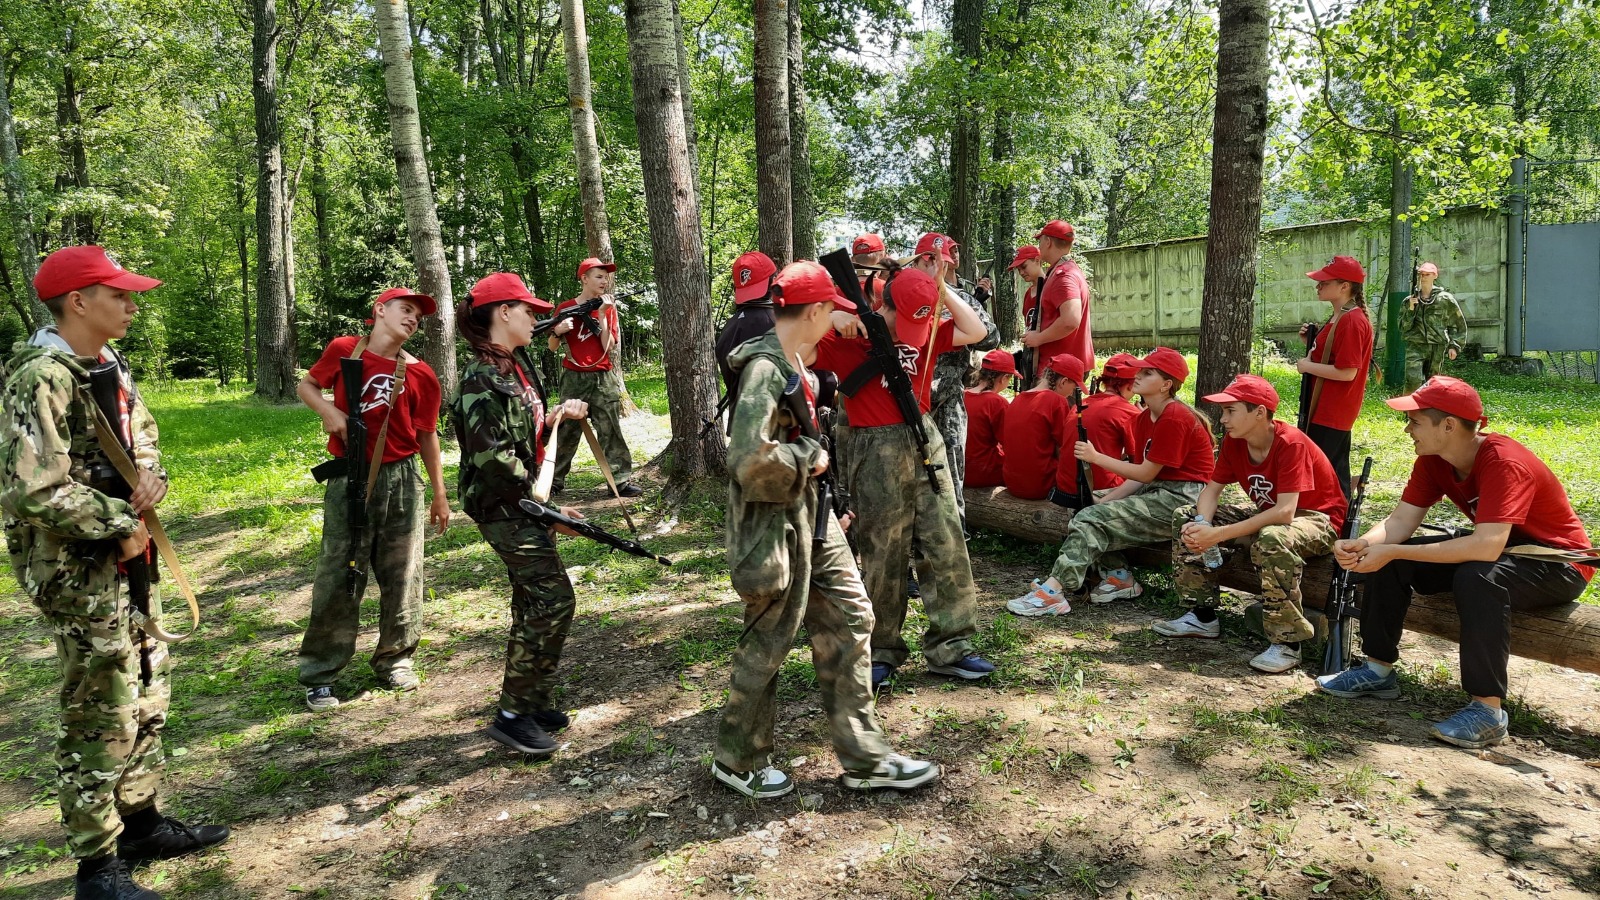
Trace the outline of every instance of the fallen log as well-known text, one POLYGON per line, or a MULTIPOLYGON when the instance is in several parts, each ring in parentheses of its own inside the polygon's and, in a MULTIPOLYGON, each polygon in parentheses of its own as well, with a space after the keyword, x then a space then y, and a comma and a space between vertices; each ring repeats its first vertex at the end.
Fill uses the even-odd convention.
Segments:
MULTIPOLYGON (((1574 603, 1534 612, 1511 614, 1511 652, 1515 655, 1600 675, 1600 607, 1574 603)), ((1000 488, 965 489, 966 520, 969 529, 993 531, 1040 543, 1058 544, 1066 537, 1073 511, 1048 502, 1019 499, 1000 488)), ((1460 626, 1453 598, 1449 594, 1429 595, 1416 594, 1407 616, 1406 628, 1459 643, 1460 626)), ((1308 561, 1301 583, 1308 613, 1322 610, 1335 569, 1330 556, 1308 561)), ((1220 585, 1252 595, 1260 592, 1259 574, 1250 563, 1248 553, 1229 552, 1219 574, 1220 585)), ((1160 567, 1171 563, 1171 544, 1167 543, 1126 552, 1131 563, 1146 567, 1160 567)), ((1322 634, 1321 616, 1309 616, 1322 634)), ((1247 617, 1258 622, 1259 615, 1247 617)))

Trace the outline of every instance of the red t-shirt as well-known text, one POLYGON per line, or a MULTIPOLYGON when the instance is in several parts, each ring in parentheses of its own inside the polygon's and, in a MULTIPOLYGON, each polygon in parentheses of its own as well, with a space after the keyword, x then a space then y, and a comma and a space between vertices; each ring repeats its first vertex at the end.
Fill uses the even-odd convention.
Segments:
MULTIPOLYGON (((382 463, 403 459, 419 452, 418 432, 432 433, 436 431, 441 401, 440 385, 434 371, 422 360, 407 364, 400 402, 395 406, 392 416, 388 415, 397 361, 383 358, 368 350, 363 353, 363 389, 361 399, 361 411, 368 430, 367 451, 369 460, 376 445, 377 435, 387 415, 389 422, 382 463)), ((359 339, 353 335, 333 339, 308 374, 321 387, 334 389, 334 404, 341 410, 348 411, 349 406, 340 369, 340 360, 350 355, 359 339)), ((345 453, 344 441, 336 436, 330 436, 327 448, 331 456, 340 457, 345 453)))
POLYGON ((1082 271, 1070 257, 1063 257, 1050 270, 1046 277, 1040 307, 1040 330, 1048 329, 1060 318, 1062 305, 1074 298, 1081 300, 1082 314, 1079 326, 1065 337, 1040 347, 1038 357, 1041 368, 1056 355, 1069 353, 1077 357, 1086 367, 1086 371, 1093 368, 1095 361, 1091 335, 1090 290, 1082 271))
MULTIPOLYGON (((1562 549, 1588 549, 1591 545, 1583 524, 1575 514, 1563 486, 1546 464, 1517 441, 1503 434, 1486 434, 1475 458, 1472 470, 1465 481, 1457 481, 1453 466, 1439 455, 1418 456, 1401 498, 1403 502, 1426 509, 1447 497, 1476 525, 1492 523, 1512 524, 1508 545, 1531 543, 1562 549)), ((1586 581, 1594 577, 1595 567, 1574 564, 1586 581)))
POLYGON ((1313 362, 1326 363, 1340 369, 1357 368, 1357 374, 1350 382, 1322 379, 1322 388, 1310 423, 1349 432, 1360 411, 1368 377, 1374 343, 1374 330, 1364 308, 1352 307, 1339 317, 1337 326, 1331 330, 1325 325, 1318 333, 1309 355, 1313 362), (1331 333, 1333 344, 1324 360, 1324 343, 1331 333))
POLYGON ((1210 480, 1214 468, 1213 447, 1211 433, 1197 414, 1190 407, 1172 401, 1164 408, 1160 419, 1152 421, 1150 412, 1146 410, 1136 417, 1131 428, 1130 462, 1139 464, 1148 460, 1160 463, 1162 467, 1152 480, 1205 482, 1210 480))
MULTIPOLYGON (((905 424, 899 408, 886 385, 886 379, 880 376, 867 382, 851 397, 844 397, 844 405, 851 428, 905 424)), ((860 366, 870 358, 870 341, 864 337, 847 339, 830 330, 817 345, 817 357, 811 368, 835 372, 841 385, 860 366)), ((917 395, 920 411, 925 414, 930 410, 931 372, 925 372, 920 360, 926 348, 897 343, 902 367, 906 372, 917 395)), ((940 325, 934 347, 934 358, 954 348, 955 327, 953 322, 947 321, 940 325)))
POLYGON ((1238 483, 1259 510, 1267 510, 1275 506, 1280 493, 1298 493, 1296 511, 1315 510, 1328 515, 1336 532, 1342 529, 1347 510, 1347 504, 1332 466, 1324 453, 1300 430, 1284 422, 1275 420, 1273 441, 1264 460, 1258 464, 1252 461, 1247 441, 1224 436, 1210 481, 1221 484, 1238 483))
MULTIPOLYGON (((1131 445, 1130 431, 1134 420, 1142 410, 1117 394, 1103 392, 1086 397, 1083 419, 1090 443, 1100 452, 1117 459, 1127 460, 1131 445)), ((1123 483, 1124 478, 1095 465, 1092 469, 1093 489, 1098 490, 1113 488, 1123 483)))
POLYGON ((995 391, 964 391, 964 402, 968 417, 965 451, 965 466, 964 485, 970 487, 992 487, 1004 484, 1003 465, 1003 429, 1010 402, 995 391))
MULTIPOLYGON (((587 319, 580 318, 573 320, 574 328, 562 336, 567 346, 567 354, 562 360, 562 366, 573 371, 606 371, 612 369, 612 362, 608 354, 604 352, 599 335, 594 333, 587 319)), ((610 331, 613 345, 620 335, 620 325, 615 305, 602 307, 592 315, 599 324, 610 331)), ((574 298, 557 305, 557 313, 578 304, 582 298, 574 298)))
POLYGON ((1003 459, 1004 484, 1011 494, 1024 499, 1043 499, 1057 482, 1058 459, 1072 458, 1072 446, 1076 439, 1076 414, 1068 400, 1049 390, 1031 390, 1016 395, 1006 413, 1001 441, 1007 449, 1003 459))

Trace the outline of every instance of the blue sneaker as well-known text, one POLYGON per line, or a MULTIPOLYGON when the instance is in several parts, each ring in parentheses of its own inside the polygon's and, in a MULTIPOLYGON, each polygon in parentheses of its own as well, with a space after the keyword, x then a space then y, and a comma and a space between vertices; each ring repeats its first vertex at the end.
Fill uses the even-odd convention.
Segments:
POLYGON ((937 665, 929 664, 928 670, 934 673, 952 676, 968 680, 975 680, 984 678, 995 672, 995 666, 984 659, 980 656, 973 654, 947 665, 937 665))
POLYGON ((874 693, 880 690, 881 686, 893 676, 896 667, 888 663, 874 662, 871 666, 871 687, 874 693))
POLYGON ((1429 731, 1433 737, 1456 746, 1472 749, 1478 749, 1499 743, 1507 737, 1509 718, 1504 710, 1490 707, 1474 699, 1465 707, 1449 718, 1432 726, 1429 731))
POLYGON ((1337 697, 1354 698, 1369 696, 1381 699, 1396 699, 1400 695, 1396 673, 1392 670, 1385 676, 1381 676, 1364 663, 1357 663, 1345 671, 1329 676, 1320 676, 1315 680, 1322 691, 1337 697))

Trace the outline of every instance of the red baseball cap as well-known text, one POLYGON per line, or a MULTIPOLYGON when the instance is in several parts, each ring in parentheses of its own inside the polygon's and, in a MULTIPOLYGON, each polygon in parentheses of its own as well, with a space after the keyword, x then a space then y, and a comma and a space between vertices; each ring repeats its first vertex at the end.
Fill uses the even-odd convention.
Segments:
POLYGON ((1150 368, 1161 372, 1181 382, 1187 379, 1189 369, 1186 361, 1182 354, 1172 348, 1158 347, 1144 358, 1135 360, 1140 369, 1150 368))
POLYGON ((1441 375, 1435 375, 1426 380, 1417 390, 1410 394, 1385 400, 1386 404, 1396 410, 1405 411, 1433 409, 1474 422, 1485 428, 1488 423, 1479 394, 1472 386, 1457 378, 1441 375))
POLYGON ((1115 354, 1107 360, 1101 374, 1101 378, 1117 378, 1130 379, 1136 376, 1141 366, 1138 358, 1126 352, 1120 352, 1115 354))
POLYGON ((1056 219, 1049 222, 1038 232, 1034 236, 1035 240, 1042 236, 1048 236, 1071 243, 1075 237, 1075 231, 1073 226, 1063 220, 1056 219))
POLYGON ((926 254, 937 255, 942 262, 954 262, 950 250, 953 243, 946 235, 934 232, 923 234, 915 246, 914 255, 919 256, 926 254))
POLYGON ((1029 244, 1018 248, 1008 269, 1013 270, 1021 268, 1027 261, 1039 258, 1039 250, 1037 245, 1029 244))
POLYGON ((866 233, 858 236, 852 242, 851 251, 853 255, 861 255, 885 251, 885 245, 881 236, 871 233, 866 233))
POLYGON ((374 308, 381 306, 391 301, 403 299, 415 301, 423 316, 435 315, 437 308, 437 304, 434 298, 428 295, 416 292, 406 287, 394 287, 384 291, 375 299, 374 308))
POLYGON ((1079 358, 1071 354, 1063 353, 1052 357, 1047 364, 1047 368, 1071 380, 1081 389, 1085 389, 1084 376, 1087 368, 1079 358))
POLYGON ((1312 272, 1307 273, 1307 277, 1318 282, 1334 280, 1346 281, 1360 284, 1364 284, 1367 275, 1358 261, 1352 257, 1346 256, 1334 256, 1330 262, 1322 268, 1312 272))
POLYGON ((1267 407, 1270 411, 1276 411, 1280 402, 1279 396, 1272 384, 1262 377, 1251 374, 1241 374, 1236 376, 1222 392, 1204 396, 1204 400, 1219 404, 1235 402, 1243 402, 1267 407))
POLYGON ((786 266, 773 282, 776 288, 775 301, 779 306, 792 306, 832 301, 838 309, 847 312, 855 312, 856 306, 842 294, 826 269, 818 263, 811 261, 799 261, 786 266))
POLYGON ((914 347, 926 347, 933 324, 932 317, 933 308, 939 295, 939 288, 933 277, 918 269, 907 268, 900 271, 887 289, 889 299, 896 313, 896 340, 914 347))
POLYGON ((123 268, 102 247, 91 245, 80 245, 60 249, 50 254, 41 264, 33 280, 35 289, 40 299, 50 299, 97 284, 103 284, 116 289, 138 292, 148 291, 162 284, 160 280, 139 275, 123 268))
POLYGON ((734 289, 734 298, 737 305, 761 299, 766 296, 777 269, 772 259, 762 251, 749 251, 738 257, 733 263, 731 272, 734 289))
POLYGON ((1425 262, 1417 267, 1418 274, 1431 274, 1437 276, 1439 273, 1439 267, 1433 262, 1425 262))
POLYGON ((535 311, 546 312, 555 309, 553 304, 534 296, 517 274, 506 272, 485 275, 470 289, 471 307, 476 308, 495 303, 515 300, 524 302, 533 307, 535 311))
POLYGON ((1001 349, 994 349, 985 354, 982 360, 981 369, 1012 375, 1017 375, 1014 356, 1011 352, 1001 349))
POLYGON ((577 277, 581 279, 590 269, 601 268, 609 272, 617 272, 617 265, 613 262, 606 262, 594 257, 583 259, 579 265, 577 271, 577 277))

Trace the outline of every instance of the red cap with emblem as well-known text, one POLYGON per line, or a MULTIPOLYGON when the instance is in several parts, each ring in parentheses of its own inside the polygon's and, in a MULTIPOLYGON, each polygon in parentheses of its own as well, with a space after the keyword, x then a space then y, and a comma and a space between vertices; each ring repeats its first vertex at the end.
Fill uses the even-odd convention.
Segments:
POLYGON ((119 264, 101 247, 92 245, 64 247, 52 253, 41 263, 33 283, 40 299, 51 299, 97 284, 103 284, 116 289, 138 292, 147 291, 161 285, 161 281, 128 271, 119 264))
POLYGON ((499 302, 512 301, 522 301, 533 307, 535 311, 546 312, 554 309, 554 305, 533 295, 516 273, 501 272, 488 275, 479 280, 469 291, 472 309, 499 302))
POLYGON ((948 237, 939 233, 930 232, 925 234, 918 240, 914 252, 915 256, 934 255, 939 261, 948 262, 954 262, 949 249, 952 243, 948 237))
POLYGON ((1280 402, 1279 396, 1272 384, 1263 377, 1251 374, 1241 374, 1236 376, 1222 392, 1207 395, 1202 399, 1219 404, 1242 402, 1266 407, 1275 412, 1280 402))
POLYGON ((777 270, 775 264, 768 255, 760 251, 751 251, 743 254, 734 261, 731 271, 735 303, 740 304, 761 299, 766 296, 773 277, 777 270))
POLYGON ((939 293, 939 288, 933 277, 918 269, 902 269, 888 286, 887 294, 896 314, 895 329, 897 341, 915 347, 926 347, 932 326, 932 314, 934 305, 939 293))
POLYGON ((377 297, 374 304, 375 308, 395 300, 404 299, 414 301, 418 307, 421 315, 425 316, 434 315, 437 310, 437 304, 434 298, 425 294, 417 293, 406 287, 395 287, 386 290, 377 297))
POLYGON ((1437 375, 1429 378, 1415 391, 1408 395, 1387 399, 1386 404, 1392 408, 1401 411, 1433 409, 1476 423, 1485 428, 1489 422, 1483 413, 1483 407, 1480 395, 1472 386, 1461 380, 1450 376, 1437 375))
POLYGON ((866 233, 858 236, 852 242, 851 251, 853 255, 864 255, 885 250, 885 245, 881 236, 871 233, 866 233))

